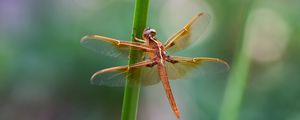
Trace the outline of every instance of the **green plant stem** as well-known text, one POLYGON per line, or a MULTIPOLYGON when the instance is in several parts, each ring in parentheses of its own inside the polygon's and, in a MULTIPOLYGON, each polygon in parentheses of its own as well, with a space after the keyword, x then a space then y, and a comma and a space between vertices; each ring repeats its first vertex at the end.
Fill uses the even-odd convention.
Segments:
MULTIPOLYGON (((137 116, 138 107, 140 90, 141 86, 140 73, 142 71, 137 71, 133 72, 128 72, 131 74, 128 74, 125 87, 123 102, 122 113, 121 119, 124 120, 136 120, 137 116)), ((141 38, 143 31, 146 26, 147 20, 149 1, 150 0, 136 0, 134 12, 134 19, 132 31, 132 41, 136 41, 134 39, 134 34, 136 34, 136 37, 141 38)), ((130 50, 130 55, 129 64, 133 64, 143 60, 143 52, 138 51, 134 50, 130 50)))
POLYGON ((245 47, 243 47, 243 49, 239 54, 235 64, 232 69, 232 71, 229 77, 229 78, 225 92, 224 98, 219 117, 219 120, 237 120, 240 108, 241 103, 244 93, 245 88, 246 86, 249 69, 250 65, 250 60, 247 51, 245 47))
POLYGON ((233 64, 234 62, 231 72, 230 72, 228 81, 225 92, 224 97, 219 116, 219 120, 238 120, 239 113, 242 100, 246 86, 250 65, 249 51, 248 44, 244 36, 245 32, 247 16, 251 8, 252 3, 253 5, 253 0, 248 0, 245 2, 249 4, 244 4, 242 5, 248 5, 242 8, 239 8, 243 10, 244 11, 240 13, 242 18, 240 22, 240 33, 235 33, 237 34, 241 34, 241 36, 238 36, 237 39, 240 39, 239 43, 240 43, 233 64))

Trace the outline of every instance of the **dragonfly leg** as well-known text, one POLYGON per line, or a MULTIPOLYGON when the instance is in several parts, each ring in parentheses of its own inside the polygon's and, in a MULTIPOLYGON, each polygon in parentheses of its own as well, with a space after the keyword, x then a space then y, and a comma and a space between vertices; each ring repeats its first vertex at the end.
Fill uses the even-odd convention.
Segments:
POLYGON ((134 30, 134 40, 140 42, 145 43, 145 40, 141 39, 136 36, 136 32, 134 30))
POLYGON ((137 37, 133 38, 136 39, 134 40, 140 42, 144 43, 146 42, 142 39, 136 38, 137 37))

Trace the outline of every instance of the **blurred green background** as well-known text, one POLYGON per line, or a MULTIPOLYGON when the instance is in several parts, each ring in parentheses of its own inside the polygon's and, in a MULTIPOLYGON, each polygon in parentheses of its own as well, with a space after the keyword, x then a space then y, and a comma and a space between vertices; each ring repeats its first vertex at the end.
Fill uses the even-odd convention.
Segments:
MULTIPOLYGON (((232 68, 230 71, 205 77, 200 76, 193 79, 171 82, 176 100, 182 113, 182 120, 282 120, 300 120, 300 89, 299 85, 300 57, 299 53, 300 47, 300 0, 294 0, 211 0, 207 1, 201 0, 151 0, 148 19, 148 25, 158 31, 158 37, 163 41, 182 27, 194 15, 200 11, 208 13, 211 17, 211 21, 200 43, 178 54, 189 56, 197 56, 216 57, 228 61, 232 68)), ((126 60, 105 56, 91 51, 81 46, 79 41, 82 36, 89 34, 96 34, 129 41, 133 18, 134 0, 16 0, 0 0, 0 120, 120 120, 123 95, 123 88, 90 85, 89 77, 97 70, 118 65, 126 64, 126 60)), ((143 88, 141 97, 138 120, 175 120, 174 116, 169 105, 161 84, 143 88)))

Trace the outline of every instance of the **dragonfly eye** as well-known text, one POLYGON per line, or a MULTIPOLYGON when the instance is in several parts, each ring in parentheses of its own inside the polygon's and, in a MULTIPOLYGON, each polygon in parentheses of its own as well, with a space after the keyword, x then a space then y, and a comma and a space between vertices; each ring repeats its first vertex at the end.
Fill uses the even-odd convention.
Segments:
POLYGON ((150 28, 146 28, 143 33, 144 36, 148 36, 151 35, 149 36, 154 37, 156 35, 156 31, 155 30, 150 28))

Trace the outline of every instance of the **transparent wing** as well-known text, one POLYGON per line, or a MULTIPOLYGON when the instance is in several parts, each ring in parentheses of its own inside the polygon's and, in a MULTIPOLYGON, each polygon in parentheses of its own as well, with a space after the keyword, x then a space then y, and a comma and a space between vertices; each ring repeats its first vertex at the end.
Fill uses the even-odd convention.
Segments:
POLYGON ((198 58, 181 57, 173 56, 169 59, 171 59, 176 62, 174 63, 168 62, 166 63, 168 75, 170 80, 174 80, 183 79, 191 75, 189 74, 204 76, 209 75, 213 75, 220 72, 225 72, 223 71, 229 70, 229 66, 227 62, 224 61, 217 58, 197 57, 198 58))
POLYGON ((146 67, 142 68, 142 76, 141 74, 142 85, 146 85, 145 86, 149 85, 153 85, 159 83, 161 81, 157 70, 157 66, 152 66, 154 67, 146 67))
POLYGON ((165 48, 169 51, 171 52, 175 52, 186 48, 190 45, 192 44, 199 39, 202 33, 203 33, 209 22, 210 18, 206 13, 199 13, 190 20, 183 28, 170 38, 169 38, 165 44, 165 48))
POLYGON ((101 85, 108 86, 112 86, 117 87, 124 86, 125 82, 126 82, 125 79, 126 76, 128 71, 128 66, 117 66, 119 67, 114 67, 101 70, 96 72, 91 78, 91 83, 93 84, 103 86, 101 85))
POLYGON ((91 82, 96 85, 113 86, 118 87, 123 86, 125 85, 125 81, 127 74, 128 76, 129 71, 132 72, 136 72, 137 70, 141 70, 142 74, 141 75, 141 80, 143 85, 151 85, 159 82, 159 79, 156 79, 155 75, 157 75, 157 71, 156 73, 154 69, 153 71, 154 66, 152 67, 147 67, 147 65, 149 65, 153 63, 152 61, 148 60, 147 60, 128 66, 119 66, 105 69, 95 72, 91 78, 91 82))
POLYGON ((144 51, 150 51, 151 49, 144 45, 140 43, 136 42, 132 42, 122 41, 115 39, 102 36, 94 35, 86 35, 88 36, 84 36, 81 40, 81 44, 86 47, 98 53, 113 57, 123 56, 124 57, 128 57, 129 51, 130 49, 134 49, 144 51))

